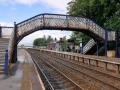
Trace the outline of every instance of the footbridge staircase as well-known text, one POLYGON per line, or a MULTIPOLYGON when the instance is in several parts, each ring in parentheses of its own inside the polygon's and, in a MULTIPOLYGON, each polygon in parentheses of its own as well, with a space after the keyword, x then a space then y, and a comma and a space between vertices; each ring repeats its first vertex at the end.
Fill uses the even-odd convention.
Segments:
POLYGON ((90 39, 87 44, 83 47, 83 54, 86 54, 89 50, 93 49, 91 48, 94 47, 96 44, 97 43, 93 40, 95 39, 90 39))
POLYGON ((8 50, 9 40, 11 36, 11 34, 13 31, 13 27, 0 26, 0 74, 6 73, 7 75, 8 67, 8 50), (5 71, 6 71, 6 72, 5 73, 5 71))
MULTIPOLYGON (((76 31, 81 32, 93 38, 88 45, 85 46, 84 50, 88 49, 88 46, 90 47, 95 44, 94 43, 93 39, 98 42, 102 41, 106 43, 104 44, 107 44, 107 42, 116 42, 116 35, 117 37, 116 31, 110 31, 101 27, 95 23, 95 22, 90 19, 84 17, 76 16, 67 15, 55 14, 50 14, 46 13, 44 14, 40 14, 30 18, 26 20, 16 24, 15 22, 14 24, 14 28, 10 37, 8 46, 7 50, 8 50, 5 55, 9 57, 7 58, 6 59, 6 65, 4 66, 8 67, 6 66, 10 67, 10 63, 13 62, 15 62, 17 57, 17 44, 26 36, 36 31, 41 30, 59 30, 72 31, 76 31)), ((5 70, 6 74, 8 72, 6 68, 5 70)))

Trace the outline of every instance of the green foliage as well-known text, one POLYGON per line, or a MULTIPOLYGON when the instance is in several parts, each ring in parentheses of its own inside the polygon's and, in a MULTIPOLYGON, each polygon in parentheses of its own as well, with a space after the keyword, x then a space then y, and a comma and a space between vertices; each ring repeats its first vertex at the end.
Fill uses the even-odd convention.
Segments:
POLYGON ((114 15, 107 21, 106 26, 107 27, 110 29, 114 29, 112 30, 116 29, 120 30, 120 16, 118 15, 114 15))
POLYGON ((68 14, 73 15, 78 15, 76 16, 80 15, 78 16, 84 16, 93 20, 97 22, 96 23, 104 27, 104 25, 108 20, 109 18, 110 20, 111 16, 116 15, 118 11, 120 14, 120 1, 118 0, 74 0, 74 2, 72 1, 68 3, 68 14))
POLYGON ((66 49, 67 48, 69 43, 68 42, 66 38, 66 37, 65 35, 62 39, 64 43, 62 46, 65 51, 66 49))
POLYGON ((83 39, 83 43, 84 45, 88 42, 89 38, 88 36, 80 32, 73 32, 70 39, 73 40, 74 40, 74 44, 77 45, 81 44, 80 43, 79 40, 76 40, 82 38, 83 39))
POLYGON ((46 40, 47 43, 49 43, 53 41, 53 38, 50 36, 48 36, 48 38, 46 40))
POLYGON ((53 41, 53 38, 50 36, 49 35, 47 39, 46 36, 43 36, 43 38, 38 38, 34 40, 33 45, 36 46, 47 46, 47 44, 53 41))
POLYGON ((38 38, 34 40, 33 45, 36 46, 46 46, 46 40, 43 38, 38 38))
MULTIPOLYGON (((104 28, 112 29, 114 30, 118 29, 120 33, 120 0, 72 0, 72 1, 68 3, 68 14, 78 16, 83 16, 87 18, 89 18, 93 20, 99 25, 104 28)), ((71 38, 82 37, 84 42, 86 43, 89 39, 89 37, 81 33, 77 34, 79 33, 73 32, 73 36, 72 34, 71 38)))

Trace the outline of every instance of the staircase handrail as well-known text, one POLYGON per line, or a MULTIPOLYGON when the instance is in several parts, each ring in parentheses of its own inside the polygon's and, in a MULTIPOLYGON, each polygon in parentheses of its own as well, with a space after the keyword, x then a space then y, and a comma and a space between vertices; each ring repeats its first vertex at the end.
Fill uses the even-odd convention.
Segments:
POLYGON ((92 46, 96 44, 94 40, 95 39, 90 39, 87 44, 83 47, 83 53, 85 54, 92 46))

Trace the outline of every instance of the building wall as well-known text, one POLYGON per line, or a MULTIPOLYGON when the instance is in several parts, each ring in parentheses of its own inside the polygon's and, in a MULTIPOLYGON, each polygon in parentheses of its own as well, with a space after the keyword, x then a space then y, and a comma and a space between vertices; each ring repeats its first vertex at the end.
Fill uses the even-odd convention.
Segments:
POLYGON ((52 50, 56 50, 56 44, 48 44, 47 47, 47 49, 52 50))

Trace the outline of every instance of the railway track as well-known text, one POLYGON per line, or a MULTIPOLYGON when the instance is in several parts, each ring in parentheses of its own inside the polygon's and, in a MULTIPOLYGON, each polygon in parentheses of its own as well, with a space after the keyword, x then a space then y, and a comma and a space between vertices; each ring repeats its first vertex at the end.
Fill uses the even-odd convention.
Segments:
MULTIPOLYGON (((64 73, 76 83, 81 86, 86 90, 120 90, 120 79, 116 78, 106 74, 98 72, 94 70, 91 70, 90 68, 82 66, 75 62, 66 60, 66 59, 61 58, 53 56, 47 54, 47 55, 44 53, 38 53, 40 54, 36 54, 35 58, 36 57, 39 58, 40 60, 40 58, 44 60, 51 65, 52 65, 58 69, 60 71, 64 73), (66 74, 69 73, 69 75, 66 74)), ((40 51, 34 51, 34 53, 37 53, 40 51)))
MULTIPOLYGON (((62 67, 66 68, 66 69, 71 71, 72 69, 75 73, 75 71, 79 72, 78 75, 83 74, 83 76, 86 76, 86 80, 87 78, 89 82, 90 81, 94 84, 95 84, 103 89, 110 88, 110 90, 120 90, 120 79, 117 78, 109 75, 106 75, 106 74, 95 71, 88 68, 83 67, 77 64, 72 62, 73 61, 67 61, 62 59, 61 61, 57 59, 59 57, 55 58, 52 58, 52 63, 54 63, 54 65, 59 63, 60 66, 58 67, 62 67), (53 62, 54 59, 55 62, 53 62)), ((45 57, 51 58, 50 57, 48 57, 48 55, 43 58, 47 58, 45 57)))
POLYGON ((30 53, 31 53, 32 58, 38 69, 41 77, 42 77, 43 82, 45 86, 46 90, 85 90, 77 84, 68 77, 62 72, 60 71, 52 65, 44 61, 44 59, 36 57, 33 53, 29 52, 30 53))
POLYGON ((96 79, 97 79, 105 84, 109 84, 108 85, 113 87, 117 89, 120 89, 120 78, 118 77, 113 76, 108 74, 101 71, 101 72, 97 70, 93 69, 90 68, 84 65, 78 64, 77 62, 73 61, 67 60, 63 58, 56 57, 54 56, 55 61, 58 63, 62 64, 67 67, 71 68, 80 72, 84 74, 86 74, 96 79))

